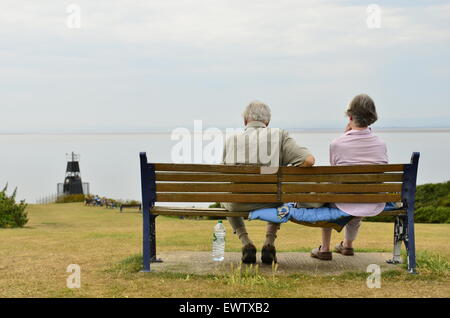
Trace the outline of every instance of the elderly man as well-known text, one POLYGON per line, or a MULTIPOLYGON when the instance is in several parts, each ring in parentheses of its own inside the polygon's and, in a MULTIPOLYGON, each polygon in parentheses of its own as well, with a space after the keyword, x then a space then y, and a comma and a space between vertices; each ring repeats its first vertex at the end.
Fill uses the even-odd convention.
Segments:
MULTIPOLYGON (((308 167, 314 165, 315 160, 308 149, 297 145, 293 138, 290 137, 287 131, 275 128, 268 128, 271 117, 271 112, 269 107, 265 104, 258 101, 253 101, 245 109, 243 115, 245 130, 228 138, 225 145, 223 155, 223 164, 254 164, 266 166, 284 166, 291 165, 308 167)), ((243 218, 239 217, 229 217, 228 219, 234 231, 238 236, 242 243, 242 263, 256 263, 256 248, 249 236, 246 229, 243 218)), ((261 257, 262 262, 266 264, 271 264, 277 261, 276 256, 276 250, 274 245, 279 224, 272 223, 268 223, 266 233, 266 240, 262 248, 261 257)), ((222 203, 221 206, 230 211, 249 211, 257 209, 280 206, 283 203, 222 203)))

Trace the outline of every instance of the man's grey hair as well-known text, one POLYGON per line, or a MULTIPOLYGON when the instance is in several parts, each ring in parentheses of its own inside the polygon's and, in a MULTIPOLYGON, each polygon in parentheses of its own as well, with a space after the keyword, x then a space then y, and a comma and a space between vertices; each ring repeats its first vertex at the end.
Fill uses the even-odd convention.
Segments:
POLYGON ((269 106, 259 101, 252 101, 245 109, 242 115, 243 115, 244 120, 248 122, 253 121, 257 121, 265 123, 269 123, 271 118, 271 111, 269 107, 269 106))
POLYGON ((346 116, 352 116, 355 123, 358 127, 367 127, 377 121, 378 117, 374 101, 366 94, 361 94, 354 97, 350 103, 346 112, 346 116))

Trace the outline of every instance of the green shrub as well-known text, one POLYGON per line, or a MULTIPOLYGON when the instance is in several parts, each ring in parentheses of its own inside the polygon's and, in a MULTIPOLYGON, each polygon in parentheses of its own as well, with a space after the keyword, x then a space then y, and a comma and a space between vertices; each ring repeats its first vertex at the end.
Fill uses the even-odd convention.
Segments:
MULTIPOLYGON (((450 181, 443 183, 429 184, 419 185, 416 190, 415 213, 415 222, 420 223, 450 223, 450 181)), ((375 217, 367 218, 366 221, 379 222, 389 222, 393 220, 393 217, 385 216, 377 216, 375 217)))
MULTIPOLYGON (((206 216, 202 218, 205 218, 203 219, 210 220, 222 220, 225 218, 218 216, 206 216)), ((219 203, 221 202, 216 202, 214 203, 209 205, 208 208, 222 208, 221 204, 219 203)))
POLYGON ((137 200, 127 200, 126 199, 125 204, 134 205, 141 205, 141 202, 137 200))
POLYGON ((84 194, 74 194, 70 195, 66 195, 58 197, 58 198, 56 201, 56 203, 66 203, 79 202, 83 202, 85 201, 85 197, 84 194))
POLYGON ((450 181, 445 183, 425 184, 417 186, 416 193, 416 209, 427 206, 440 206, 442 201, 447 199, 447 203, 450 195, 450 194, 450 181))
POLYGON ((422 223, 450 223, 450 207, 438 206, 426 206, 428 207, 423 207, 416 209, 415 214, 415 222, 422 223))
POLYGON ((445 207, 449 207, 450 209, 450 192, 448 195, 440 199, 439 204, 439 206, 445 207))
POLYGON ((22 227, 28 222, 27 213, 25 210, 27 206, 24 201, 20 201, 20 203, 16 203, 15 199, 17 188, 16 188, 11 196, 8 196, 6 192, 7 190, 7 184, 0 193, 0 228, 7 228, 22 227))

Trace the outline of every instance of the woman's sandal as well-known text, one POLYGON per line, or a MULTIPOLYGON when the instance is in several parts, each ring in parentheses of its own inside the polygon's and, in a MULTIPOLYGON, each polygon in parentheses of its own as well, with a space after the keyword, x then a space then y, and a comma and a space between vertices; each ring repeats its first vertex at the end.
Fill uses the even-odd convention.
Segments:
POLYGON ((311 257, 316 258, 322 260, 332 260, 332 252, 322 252, 320 251, 321 247, 320 245, 319 248, 313 249, 311 252, 311 257))
POLYGON ((341 243, 335 246, 335 252, 347 256, 353 256, 354 254, 354 249, 352 248, 347 248, 343 246, 343 242, 341 242, 341 243))

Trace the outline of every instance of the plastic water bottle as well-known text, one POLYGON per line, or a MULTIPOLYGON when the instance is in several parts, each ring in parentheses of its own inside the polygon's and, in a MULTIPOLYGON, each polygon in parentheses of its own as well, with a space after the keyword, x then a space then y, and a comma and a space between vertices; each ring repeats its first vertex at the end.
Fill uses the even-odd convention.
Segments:
POLYGON ((221 220, 220 219, 216 225, 215 224, 214 230, 213 237, 212 256, 214 261, 223 261, 224 259, 225 247, 225 236, 226 234, 224 225, 223 225, 221 220))

